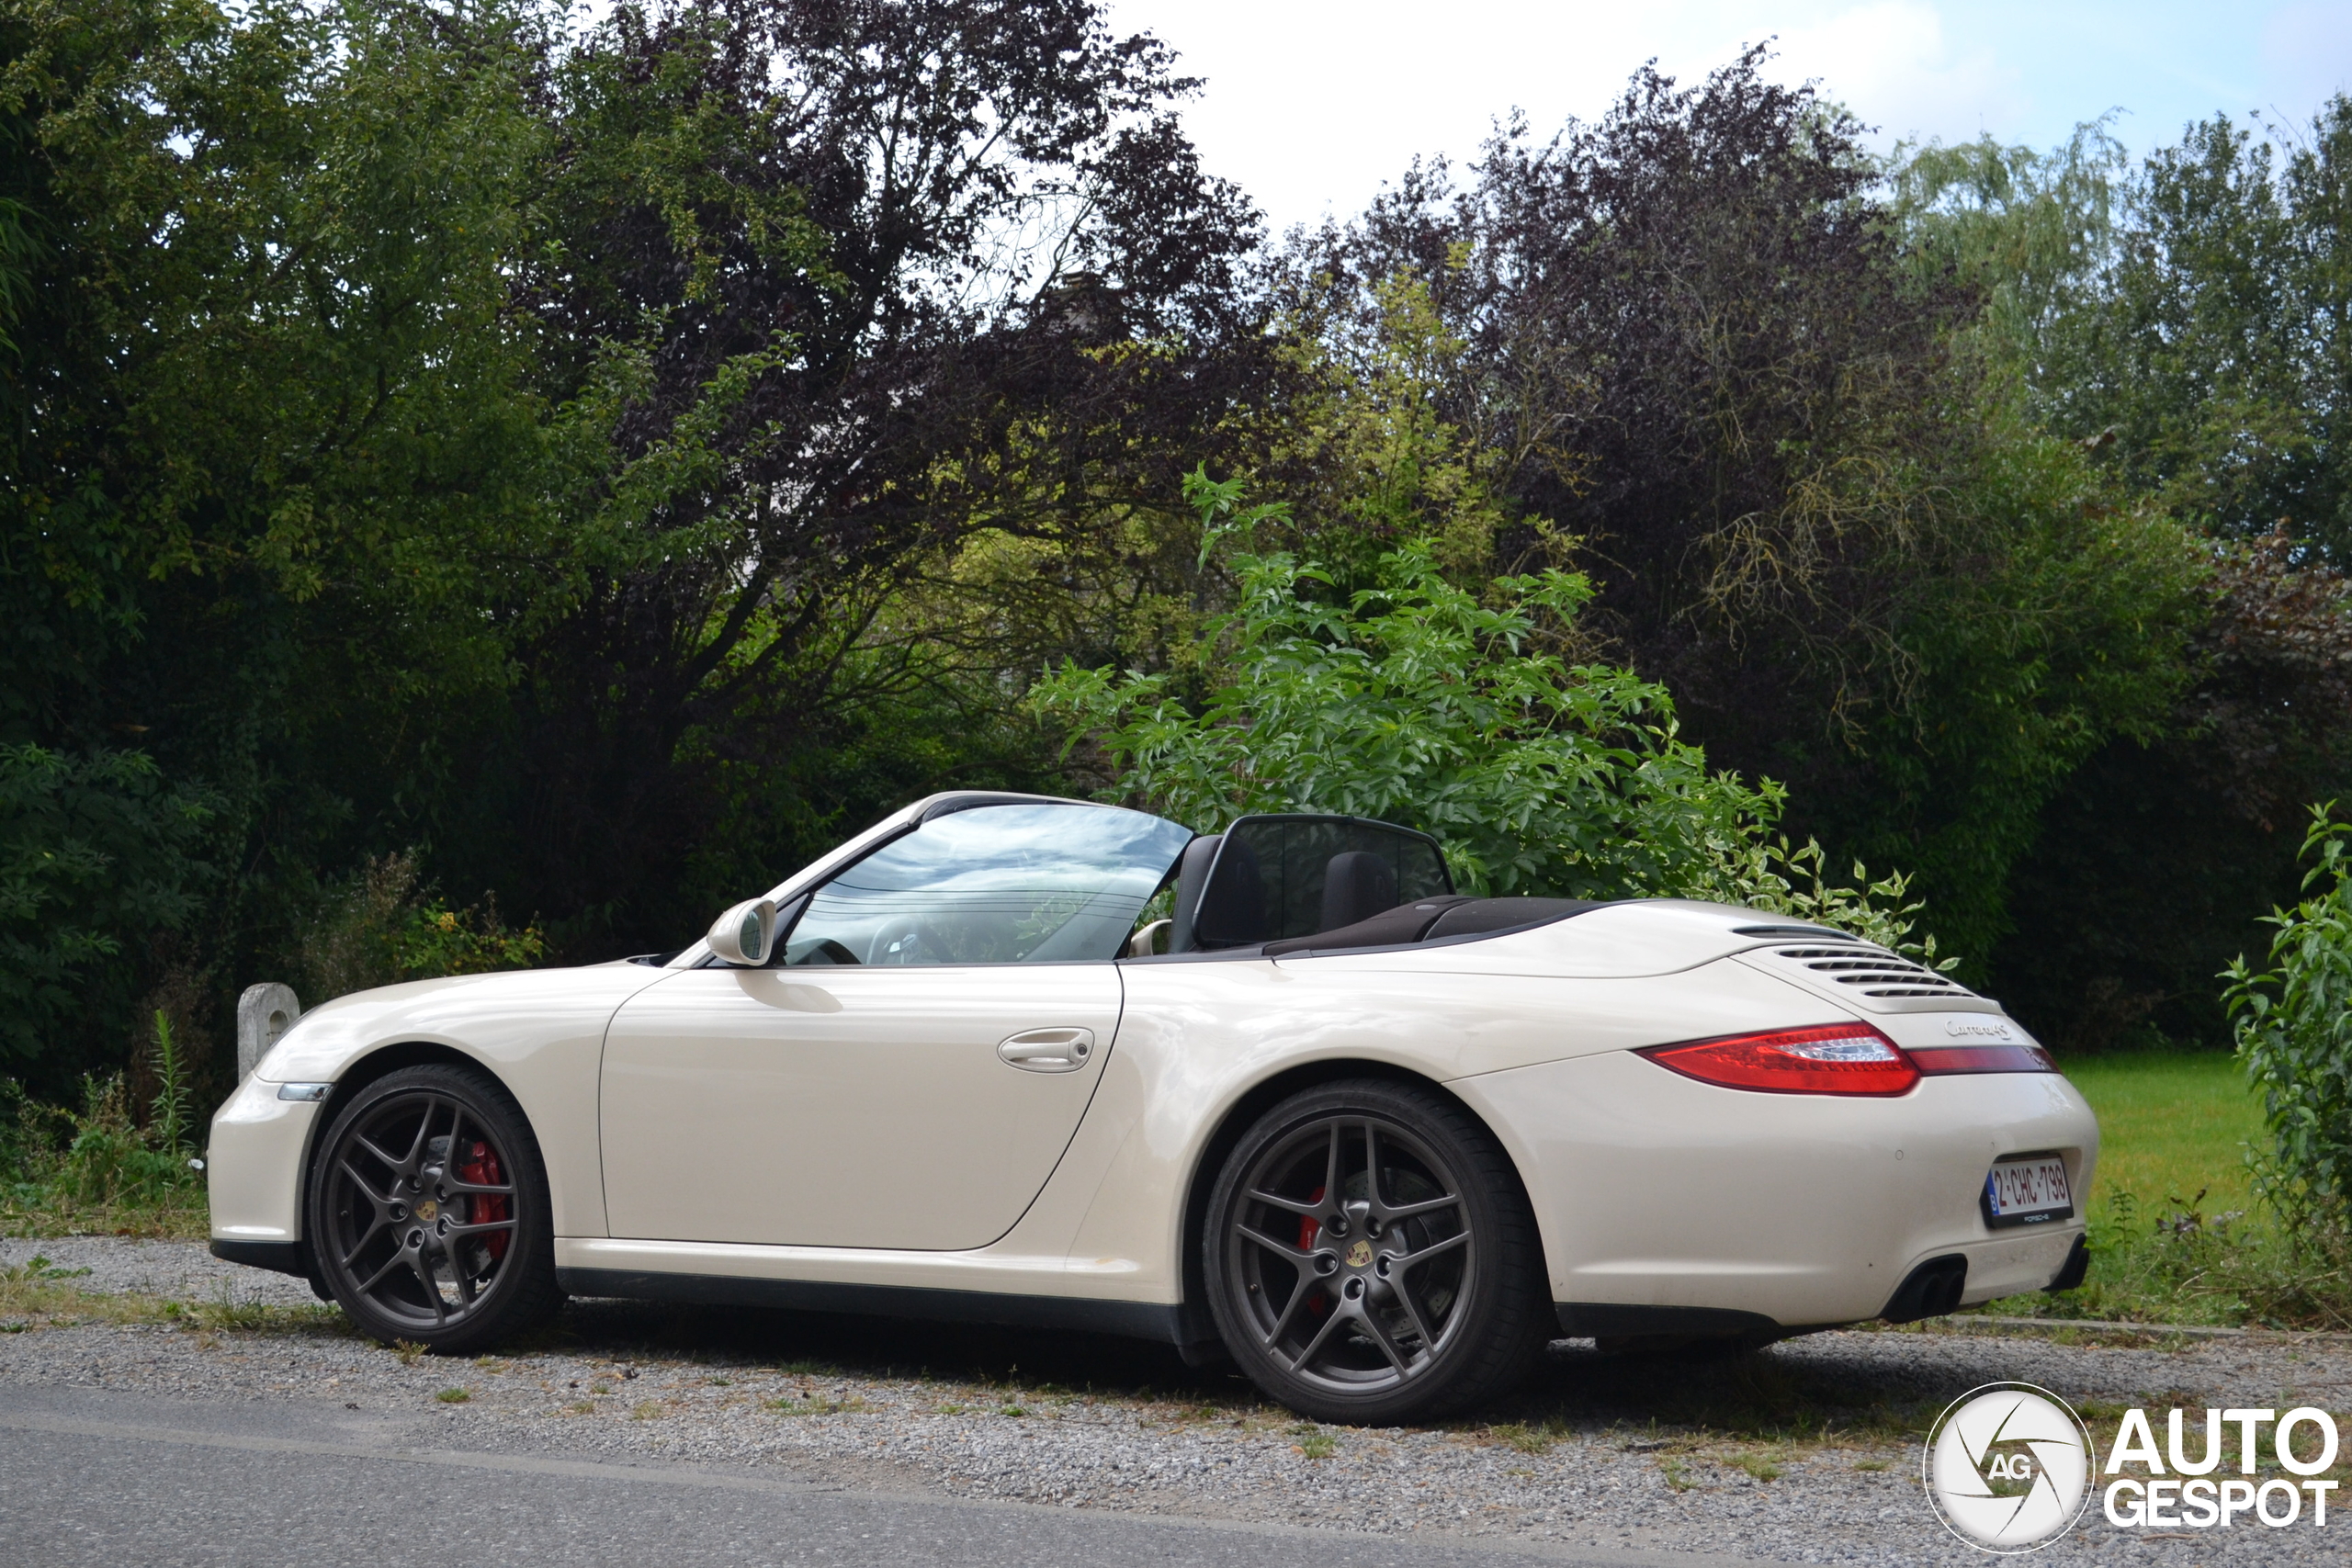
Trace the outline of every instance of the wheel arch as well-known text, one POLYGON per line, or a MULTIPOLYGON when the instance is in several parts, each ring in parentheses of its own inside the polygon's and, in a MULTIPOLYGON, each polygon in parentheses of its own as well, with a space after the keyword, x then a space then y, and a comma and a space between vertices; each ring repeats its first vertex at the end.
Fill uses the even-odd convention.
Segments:
POLYGON ((1365 1057, 1334 1057, 1299 1064, 1271 1075, 1247 1089, 1228 1105, 1196 1156, 1185 1183, 1180 1231, 1180 1350, 1217 1344, 1219 1337, 1208 1308, 1205 1274, 1202 1256, 1209 1195, 1227 1158, 1247 1128, 1273 1105, 1303 1090, 1341 1080, 1372 1079, 1408 1085, 1440 1095, 1471 1118, 1494 1140, 1520 1185, 1521 1197, 1532 1206, 1532 1190, 1513 1145, 1487 1116, 1439 1080, 1398 1064, 1365 1057))
POLYGON ((296 1210, 299 1246, 309 1248, 308 1216, 310 1185, 322 1136, 345 1107, 370 1084, 406 1067, 437 1064, 473 1069, 488 1076, 515 1102, 528 1130, 537 1135, 513 1087, 492 1065, 454 1046, 433 1041, 414 1040, 388 1043, 367 1050, 345 1066, 334 1079, 334 1089, 312 1121, 299 1166, 296 1210))

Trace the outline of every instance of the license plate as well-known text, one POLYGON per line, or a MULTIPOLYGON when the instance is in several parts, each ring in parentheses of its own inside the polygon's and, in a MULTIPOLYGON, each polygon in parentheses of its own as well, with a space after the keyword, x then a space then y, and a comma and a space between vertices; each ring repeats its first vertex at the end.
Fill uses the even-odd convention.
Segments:
POLYGON ((2055 1155, 2037 1155, 2003 1159, 1994 1164, 1985 1181, 1982 1205, 1987 1224, 1995 1228, 2042 1223, 2072 1217, 2074 1210, 2066 1168, 2062 1157, 2055 1155))

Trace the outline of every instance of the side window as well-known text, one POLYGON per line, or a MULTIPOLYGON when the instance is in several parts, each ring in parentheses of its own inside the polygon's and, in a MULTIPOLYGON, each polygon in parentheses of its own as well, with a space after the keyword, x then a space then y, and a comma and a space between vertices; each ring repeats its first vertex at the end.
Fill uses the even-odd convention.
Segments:
POLYGON ((780 961, 786 965, 966 964, 1112 959, 1193 834, 1175 823, 1122 808, 1044 803, 977 807, 933 819, 862 859, 817 890, 786 938, 780 961))

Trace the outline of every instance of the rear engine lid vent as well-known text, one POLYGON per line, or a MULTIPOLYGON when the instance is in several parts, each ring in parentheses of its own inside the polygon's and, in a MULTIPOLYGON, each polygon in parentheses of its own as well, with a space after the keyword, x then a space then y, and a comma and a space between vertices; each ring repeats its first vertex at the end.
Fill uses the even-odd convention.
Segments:
POLYGON ((1902 1010, 1962 1000, 1976 1001, 1975 994, 1953 980, 1921 964, 1868 942, 1851 941, 1769 947, 1741 955, 1761 966, 1800 979, 1818 990, 1902 1010))
POLYGON ((1844 986, 1857 987, 1864 995, 1876 998, 1969 995, 1965 988, 1924 966, 1881 949, 1809 946, 1774 950, 1777 956, 1801 964, 1806 970, 1844 986))

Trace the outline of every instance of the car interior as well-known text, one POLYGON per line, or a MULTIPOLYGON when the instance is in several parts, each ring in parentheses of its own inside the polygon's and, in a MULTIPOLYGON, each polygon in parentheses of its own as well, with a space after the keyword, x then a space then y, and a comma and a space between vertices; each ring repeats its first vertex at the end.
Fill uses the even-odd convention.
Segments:
POLYGON ((1532 897, 1477 897, 1455 893, 1435 839, 1395 825, 1346 817, 1272 816, 1242 817, 1223 834, 1195 838, 1180 860, 1167 953, 1276 957, 1295 953, 1404 945, 1486 935, 1551 922, 1602 907, 1602 901, 1532 897))

